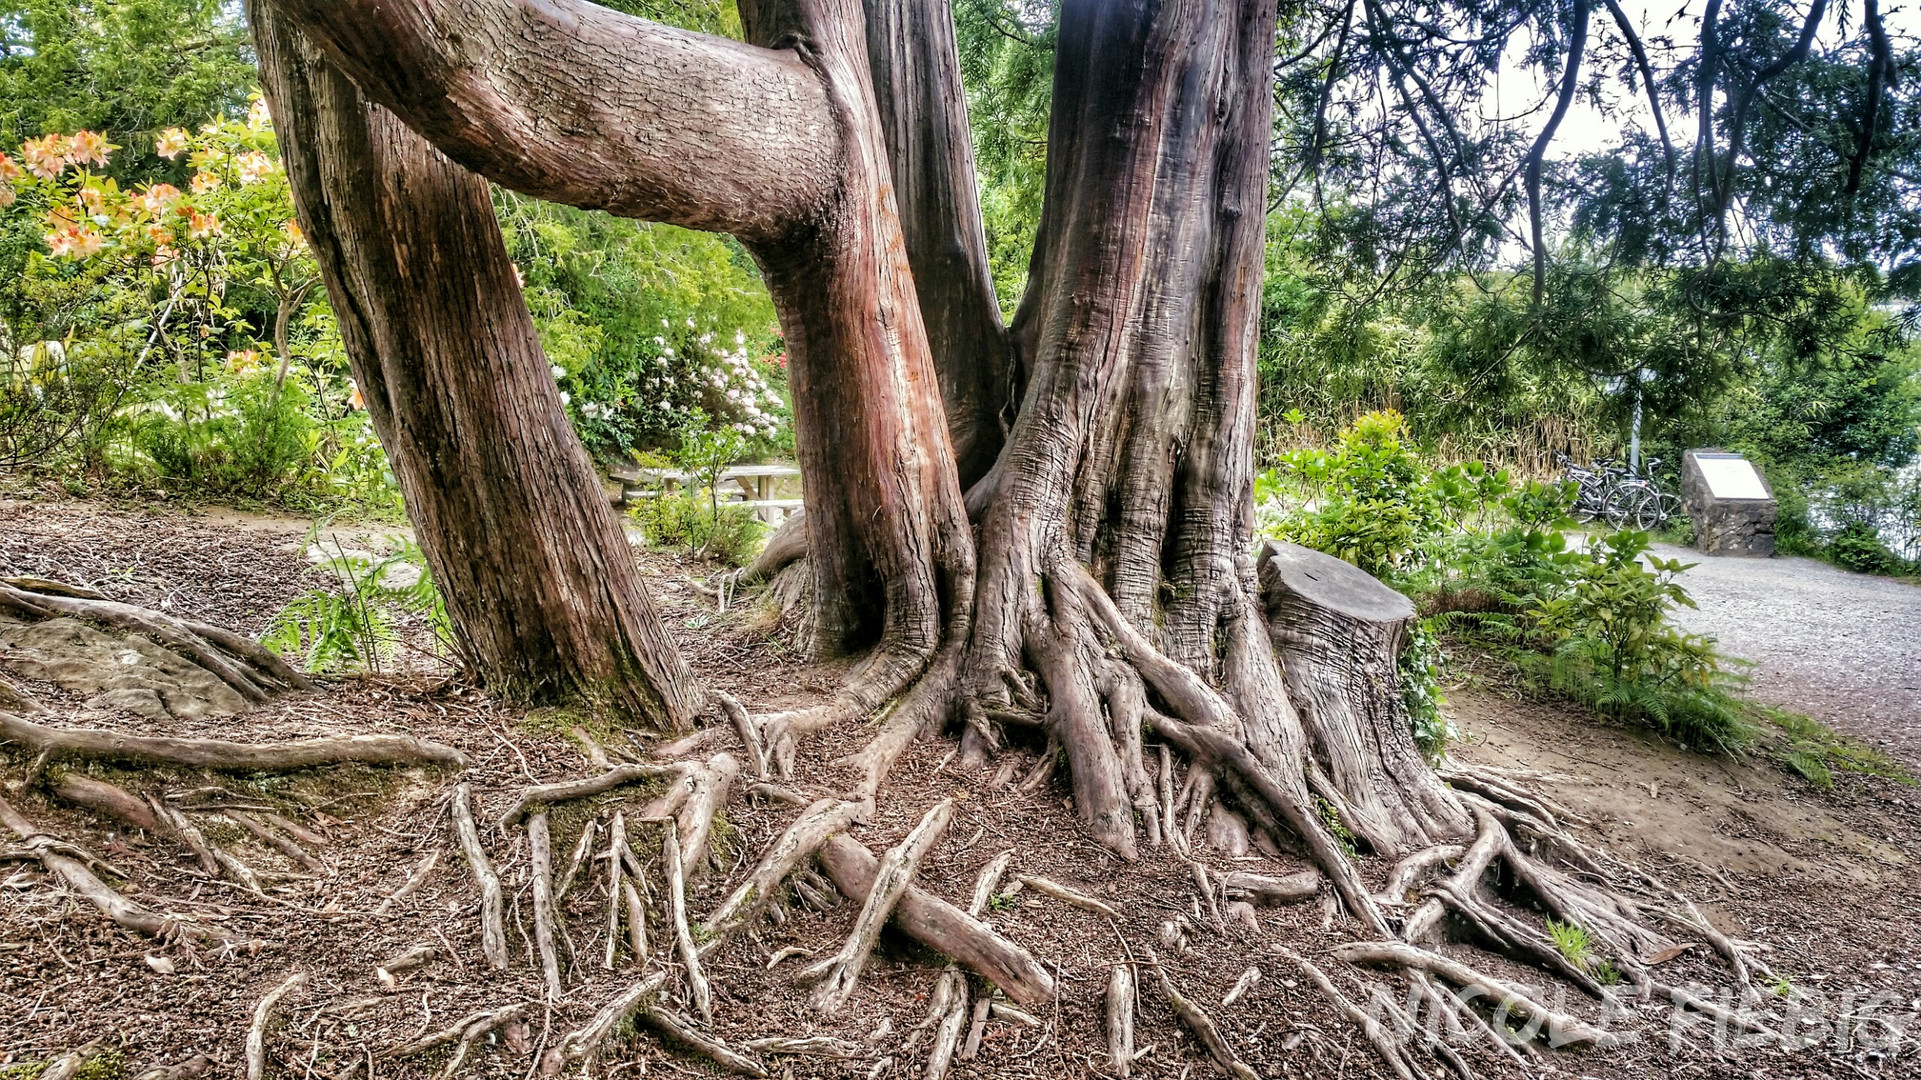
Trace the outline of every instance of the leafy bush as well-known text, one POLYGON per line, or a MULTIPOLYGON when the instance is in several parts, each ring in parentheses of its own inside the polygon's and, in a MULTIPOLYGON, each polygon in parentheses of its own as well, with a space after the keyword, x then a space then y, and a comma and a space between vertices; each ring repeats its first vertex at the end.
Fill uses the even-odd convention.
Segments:
POLYGON ((1743 744, 1749 735, 1742 704, 1730 694, 1730 682, 1710 639, 1681 632, 1666 616, 1675 605, 1693 607, 1693 601, 1675 579, 1690 565, 1651 554, 1646 533, 1623 531, 1591 541, 1587 558, 1576 564, 1564 587, 1537 597, 1520 618, 1542 652, 1525 657, 1523 669, 1545 673, 1551 687, 1618 719, 1644 722, 1688 744, 1728 750, 1743 744))
MULTIPOLYGON (((1300 485, 1300 510, 1279 522, 1274 534, 1279 538, 1334 554, 1377 576, 1390 577, 1422 559, 1424 546, 1456 526, 1463 517, 1507 485, 1507 474, 1475 464, 1429 469, 1412 447, 1404 418, 1397 411, 1387 410, 1365 414, 1342 431, 1331 450, 1303 449, 1282 456, 1283 469, 1300 485)), ((1263 491, 1271 495, 1285 490, 1285 480, 1269 477, 1263 491)))
POLYGON ((764 527, 751 508, 736 504, 714 504, 693 494, 684 492, 678 495, 666 495, 641 501, 628 513, 650 545, 687 551, 734 566, 744 566, 758 553, 764 527))
MULTIPOLYGON (((1596 538, 1579 550, 1567 542, 1574 485, 1531 480, 1515 485, 1506 472, 1469 464, 1430 469, 1405 443, 1405 428, 1394 414, 1373 414, 1342 433, 1334 451, 1290 454, 1290 465, 1312 492, 1270 527, 1272 534, 1346 558, 1411 594, 1425 614, 1400 662, 1399 679, 1417 741, 1429 755, 1444 749, 1447 734, 1438 689, 1441 632, 1504 657, 1529 681, 1621 720, 1646 724, 1691 745, 1729 750, 1746 742, 1750 732, 1735 676, 1725 670, 1710 640, 1681 632, 1667 617, 1674 606, 1693 606, 1677 578, 1686 565, 1651 554, 1646 533, 1622 532, 1596 538)), ((1286 484, 1270 479, 1261 492, 1271 501, 1286 500, 1286 484)))

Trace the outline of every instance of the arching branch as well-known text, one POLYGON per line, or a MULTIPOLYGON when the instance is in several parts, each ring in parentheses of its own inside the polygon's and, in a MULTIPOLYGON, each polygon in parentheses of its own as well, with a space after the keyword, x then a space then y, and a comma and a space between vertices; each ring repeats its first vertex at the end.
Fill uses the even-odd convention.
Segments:
POLYGON ((552 201, 751 238, 771 236, 814 211, 838 182, 839 140, 823 83, 793 51, 777 51, 656 24, 578 0, 274 0, 274 6, 326 51, 367 95, 460 164, 514 190, 552 201))
POLYGON ((1546 271, 1541 183, 1544 155, 1569 108, 1578 87, 1580 68, 1588 34, 1590 10, 1588 0, 1575 0, 1574 21, 1556 104, 1553 112, 1532 145, 1526 158, 1524 181, 1529 201, 1533 264, 1533 302, 1538 305, 1543 299, 1546 271))
POLYGON ((1868 84, 1860 139, 1855 153, 1851 156, 1845 190, 1850 196, 1858 192, 1863 172, 1872 150, 1885 88, 1892 85, 1897 75, 1890 43, 1879 8, 1878 0, 1865 0, 1865 21, 1870 41, 1870 63, 1867 75, 1868 84))
POLYGON ((1664 151, 1668 183, 1672 186, 1676 167, 1675 155, 1660 101, 1656 78, 1644 45, 1618 0, 1605 0, 1608 9, 1628 46, 1644 83, 1647 98, 1664 151))

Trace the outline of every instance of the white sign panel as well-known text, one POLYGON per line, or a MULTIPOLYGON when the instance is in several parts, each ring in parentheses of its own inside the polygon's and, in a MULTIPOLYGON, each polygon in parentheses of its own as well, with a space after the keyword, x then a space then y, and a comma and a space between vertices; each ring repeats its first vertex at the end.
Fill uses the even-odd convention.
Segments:
POLYGON ((1751 463, 1738 455, 1715 455, 1697 454, 1694 459, 1713 496, 1725 500, 1768 500, 1771 496, 1751 463))

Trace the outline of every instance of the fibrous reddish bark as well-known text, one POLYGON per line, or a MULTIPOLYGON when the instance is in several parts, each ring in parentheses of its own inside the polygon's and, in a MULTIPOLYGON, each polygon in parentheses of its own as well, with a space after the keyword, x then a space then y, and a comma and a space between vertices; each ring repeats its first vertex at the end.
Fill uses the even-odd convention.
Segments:
MULTIPOLYGON (((473 210, 473 180, 407 138, 408 123, 450 156, 527 193, 736 234, 759 261, 786 333, 803 479, 812 643, 823 653, 872 647, 834 705, 802 714, 731 718, 751 756, 790 772, 796 739, 823 724, 892 706, 867 748, 842 762, 861 774, 845 801, 816 801, 713 917, 716 928, 739 928, 813 848, 837 886, 852 897, 874 888, 874 857, 834 829, 870 809, 891 765, 910 740, 957 711, 965 718, 962 764, 980 765, 1004 722, 1039 728, 1067 754, 1076 809, 1094 839, 1125 857, 1137 854, 1136 827, 1190 861, 1211 906, 1217 898, 1187 839, 1215 799, 1226 842, 1296 842, 1371 936, 1419 942, 1451 911, 1496 950, 1554 968, 1545 936, 1477 898, 1496 857, 1550 912, 1595 929, 1632 979, 1642 933, 1633 907, 1547 863, 1538 848, 1592 873, 1599 867, 1533 799, 1451 794, 1420 759, 1390 684, 1404 626, 1399 619, 1291 579, 1272 556, 1263 581, 1251 552, 1255 358, 1272 102, 1275 0, 1067 0, 1060 9, 1045 203, 1026 296, 1010 332, 1001 333, 986 280, 946 9, 884 0, 750 0, 741 6, 748 47, 670 31, 571 0, 255 0, 275 5, 349 71, 368 100, 309 53, 290 71, 351 103, 305 121, 327 155, 358 148, 473 210), (1372 896, 1328 822, 1329 814, 1379 851, 1455 851, 1475 823, 1482 835, 1396 936, 1385 908, 1406 909, 1405 895, 1372 896), (675 154, 711 135, 698 160, 727 180, 710 185, 675 154), (1146 774, 1142 732, 1162 739, 1159 793, 1146 774), (1176 806, 1172 749, 1187 757, 1190 781, 1176 806)), ((907 887, 894 922, 994 979, 1017 1001, 1042 1001, 1054 987, 1027 956, 957 910, 907 887)), ((406 227, 404 185, 351 182, 296 161, 296 190, 362 192, 406 227)), ((401 283, 376 244, 316 244, 335 276, 401 283)), ((447 393, 467 409, 486 395, 445 370, 447 393)), ((1243 893, 1307 894, 1319 879, 1241 887, 1243 893)), ((740 766, 722 754, 686 773, 733 778, 740 766)), ((432 304, 478 302, 472 287, 442 285, 432 304)), ((603 1011, 600 1033, 643 1000, 639 992, 603 1011)), ((282 70, 270 94, 316 95, 282 70)), ((788 533, 757 574, 802 549, 788 533)), ((581 1055, 599 1039, 583 1035, 556 1061, 581 1055)), ((493 245, 470 221, 439 224, 493 245)), ((1411 882, 1443 858, 1407 860, 1411 882)), ((685 963, 696 966, 689 928, 680 930, 685 963)), ((1378 955, 1418 968, 1398 947, 1378 955)), ((405 417, 382 437, 410 437, 405 417)))
MULTIPOLYGON (((362 397, 391 460, 422 547, 469 658, 490 683, 516 696, 539 700, 576 697, 617 705, 660 727, 687 727, 701 707, 701 693, 657 617, 589 460, 564 411, 494 217, 487 182, 454 163, 387 111, 376 106, 284 16, 282 4, 249 4, 269 103, 275 115, 300 220, 321 266, 362 397)), ((352 5, 318 5, 324 15, 352 5)))

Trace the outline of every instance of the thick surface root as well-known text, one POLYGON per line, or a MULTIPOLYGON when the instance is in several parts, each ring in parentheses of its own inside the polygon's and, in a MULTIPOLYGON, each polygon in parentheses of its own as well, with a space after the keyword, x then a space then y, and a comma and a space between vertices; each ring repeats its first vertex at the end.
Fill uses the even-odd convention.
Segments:
POLYGON ((113 601, 96 592, 38 579, 9 578, 0 581, 0 606, 37 619, 63 616, 81 619, 146 637, 203 667, 250 702, 264 702, 274 692, 290 689, 313 690, 315 685, 275 654, 241 635, 203 623, 177 618, 167 613, 113 601))
POLYGON ((17 744, 49 761, 78 760, 176 766, 238 772, 283 772, 347 763, 389 766, 467 766, 467 757, 452 747, 403 735, 352 735, 256 744, 213 739, 137 736, 102 730, 55 728, 0 712, 0 741, 17 744))

